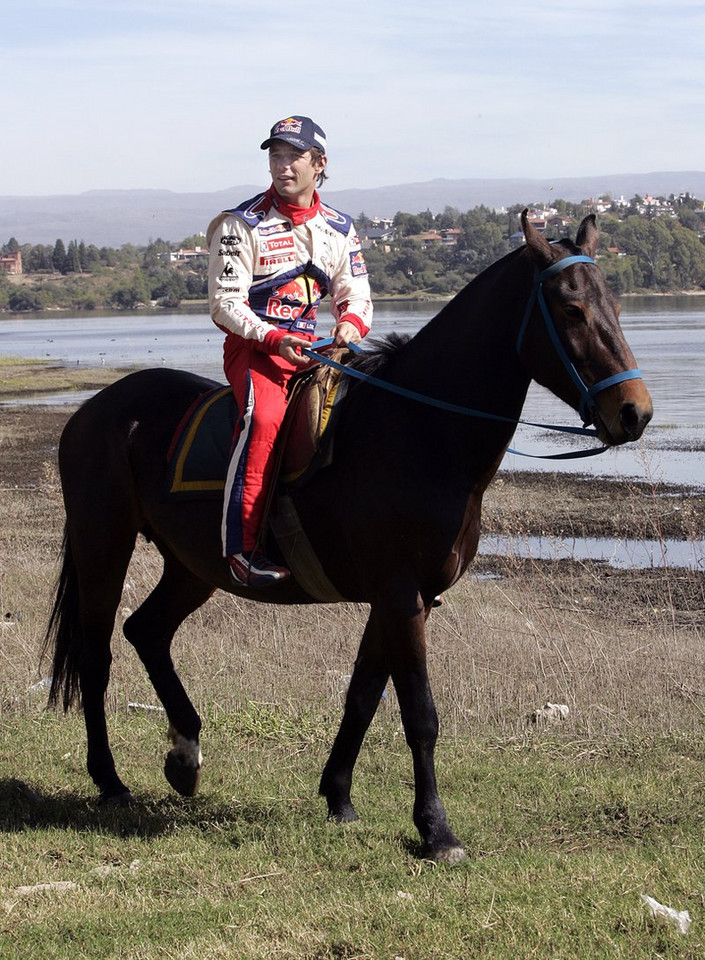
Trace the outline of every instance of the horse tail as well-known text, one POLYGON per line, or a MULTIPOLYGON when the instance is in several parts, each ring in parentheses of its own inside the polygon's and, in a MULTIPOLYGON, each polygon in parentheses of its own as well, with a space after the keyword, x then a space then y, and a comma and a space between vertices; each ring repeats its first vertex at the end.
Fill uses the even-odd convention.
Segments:
POLYGON ((48 702, 49 706, 56 706, 62 699, 64 712, 68 711, 74 701, 80 702, 79 657, 82 645, 79 618, 79 590, 77 570, 73 556, 67 530, 65 528, 62 547, 62 565, 55 589, 55 598, 43 645, 42 658, 53 650, 53 662, 51 682, 48 702))

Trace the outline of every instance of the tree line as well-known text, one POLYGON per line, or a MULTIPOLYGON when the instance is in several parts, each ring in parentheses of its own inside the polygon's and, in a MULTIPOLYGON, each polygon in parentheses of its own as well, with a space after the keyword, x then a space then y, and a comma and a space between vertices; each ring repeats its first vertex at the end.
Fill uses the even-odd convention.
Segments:
MULTIPOLYGON (((465 213, 448 207, 442 214, 425 213, 414 215, 399 213, 394 220, 395 240, 390 243, 381 242, 365 252, 374 292, 379 295, 450 295, 456 293, 474 276, 523 242, 519 229, 519 217, 523 207, 518 205, 503 213, 479 206, 465 213), (440 234, 441 240, 429 238, 432 233, 440 234)), ((607 280, 617 295, 638 292, 667 292, 705 290, 705 210, 702 200, 687 196, 661 200, 646 208, 642 197, 634 197, 627 205, 602 204, 601 208, 608 207, 598 217, 601 238, 598 257, 607 280)), ((555 214, 548 220, 544 234, 550 239, 574 238, 579 222, 591 210, 584 205, 559 200, 551 204, 555 214)), ((363 214, 357 224, 362 234, 370 222, 363 214)))
POLYGON ((159 239, 145 246, 126 244, 119 248, 101 247, 73 240, 67 244, 60 238, 53 244, 20 245, 13 237, 2 249, 3 253, 21 252, 23 268, 22 283, 17 283, 15 278, 0 276, 0 309, 14 311, 35 311, 52 308, 78 310, 109 309, 122 310, 153 304, 166 307, 176 307, 184 300, 199 300, 207 297, 207 269, 206 258, 198 265, 172 265, 169 258, 173 250, 203 244, 204 237, 188 237, 177 246, 159 239))
MULTIPOLYGON (((0 311, 33 311, 51 308, 78 310, 99 309, 130 309, 149 304, 174 308, 184 301, 207 298, 207 257, 173 264, 169 257, 174 249, 192 249, 205 244, 203 236, 195 235, 175 245, 159 239, 145 246, 100 247, 75 240, 51 244, 21 245, 13 237, 2 248, 3 254, 21 251, 24 271, 21 281, 0 274, 0 311)), ((522 243, 519 226, 520 205, 501 212, 481 206, 464 213, 448 206, 441 214, 397 212, 387 236, 364 245, 374 295, 378 297, 446 297, 455 294, 478 273, 522 243)), ((687 195, 646 207, 639 196, 624 205, 603 205, 599 220, 601 236, 600 266, 616 294, 705 290, 705 212, 703 202, 687 195)), ((550 240, 574 235, 578 223, 587 210, 584 205, 558 200, 552 203, 553 214, 544 231, 550 240)), ((362 238, 374 236, 373 222, 362 212, 355 221, 362 238)))

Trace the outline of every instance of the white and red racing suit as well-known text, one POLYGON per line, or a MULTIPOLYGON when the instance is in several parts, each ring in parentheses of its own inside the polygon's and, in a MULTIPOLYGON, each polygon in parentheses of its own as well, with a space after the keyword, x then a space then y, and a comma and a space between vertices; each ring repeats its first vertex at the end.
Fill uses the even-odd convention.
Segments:
POLYGON ((288 332, 314 340, 319 302, 328 293, 334 325, 344 320, 353 323, 363 337, 370 330, 373 308, 364 256, 351 219, 322 203, 316 192, 312 207, 302 208, 287 203, 274 188, 213 219, 206 234, 209 248, 209 298, 211 318, 225 332, 224 371, 233 390, 239 413, 226 482, 222 532, 224 556, 255 549, 273 465, 272 449, 286 409, 286 385, 296 368, 277 354, 281 340, 288 332))

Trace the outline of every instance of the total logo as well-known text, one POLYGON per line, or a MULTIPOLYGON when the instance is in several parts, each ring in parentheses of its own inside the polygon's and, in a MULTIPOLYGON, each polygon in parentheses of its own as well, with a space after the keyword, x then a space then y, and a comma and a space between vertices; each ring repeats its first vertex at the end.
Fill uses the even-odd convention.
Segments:
POLYGON ((260 248, 261 252, 270 254, 278 252, 295 250, 295 242, 292 235, 285 236, 273 237, 260 241, 260 248))

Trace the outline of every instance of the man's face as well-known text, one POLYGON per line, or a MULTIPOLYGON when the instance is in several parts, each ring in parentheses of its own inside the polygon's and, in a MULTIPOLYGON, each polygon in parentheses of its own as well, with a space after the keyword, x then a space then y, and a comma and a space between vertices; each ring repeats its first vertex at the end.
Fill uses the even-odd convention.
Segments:
POLYGON ((307 206, 311 204, 318 177, 326 165, 326 156, 322 157, 321 162, 314 162, 310 151, 301 151, 282 141, 274 141, 269 150, 269 167, 273 183, 278 194, 290 203, 301 206, 307 206))

